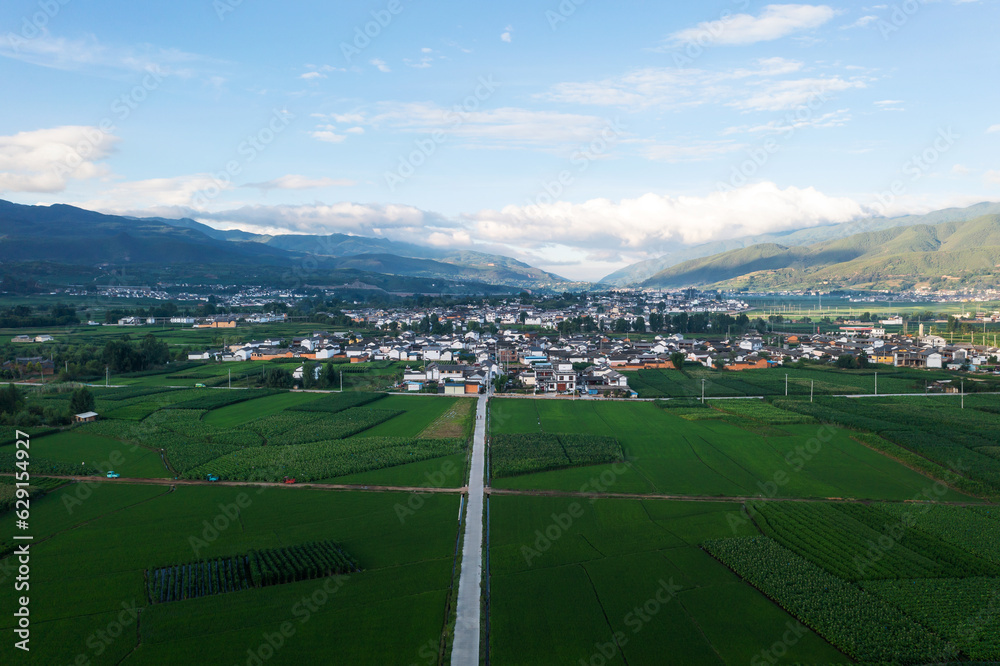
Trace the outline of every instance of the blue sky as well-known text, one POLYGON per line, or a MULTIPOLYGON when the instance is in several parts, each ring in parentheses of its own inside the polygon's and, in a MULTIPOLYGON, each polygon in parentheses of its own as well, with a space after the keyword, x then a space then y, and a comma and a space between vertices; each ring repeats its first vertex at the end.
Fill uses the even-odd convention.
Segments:
POLYGON ((995 77, 1000 61, 994 33, 1000 19, 998 0, 815 4, 602 2, 588 0, 482 3, 399 0, 276 3, 257 0, 183 0, 157 4, 101 0, 9 0, 0 7, 0 76, 5 94, 0 110, 0 197, 23 203, 70 203, 107 212, 193 217, 214 226, 274 233, 351 233, 507 254, 568 277, 593 280, 631 262, 660 255, 680 245, 851 220, 871 214, 892 215, 1000 199, 1000 114, 995 77))

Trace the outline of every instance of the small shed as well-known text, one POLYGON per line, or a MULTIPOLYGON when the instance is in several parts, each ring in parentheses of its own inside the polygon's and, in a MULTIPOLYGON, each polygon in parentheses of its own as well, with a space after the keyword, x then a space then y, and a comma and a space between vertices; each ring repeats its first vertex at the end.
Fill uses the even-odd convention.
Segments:
POLYGON ((91 411, 78 414, 74 415, 74 421, 78 423, 84 423, 96 421, 99 415, 98 413, 91 411))

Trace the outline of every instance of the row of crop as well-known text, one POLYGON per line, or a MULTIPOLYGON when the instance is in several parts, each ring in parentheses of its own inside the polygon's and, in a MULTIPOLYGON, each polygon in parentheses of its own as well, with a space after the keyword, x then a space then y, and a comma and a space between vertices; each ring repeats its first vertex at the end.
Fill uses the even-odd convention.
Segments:
POLYGON ((868 663, 919 664, 928 663, 945 653, 946 643, 908 616, 896 606, 885 602, 882 598, 831 574, 767 537, 741 537, 708 541, 702 545, 707 551, 772 600, 823 636, 838 648, 854 659, 868 663))
POLYGON ((727 400, 713 402, 712 407, 723 412, 745 418, 751 419, 773 425, 786 425, 808 423, 814 423, 815 419, 809 416, 785 410, 761 400, 727 400))
POLYGON ((173 390, 165 387, 138 387, 110 388, 103 388, 97 387, 91 389, 97 399, 115 402, 167 392, 173 390))
POLYGON ((614 437, 585 434, 558 434, 557 436, 572 465, 584 465, 619 462, 624 460, 624 455, 620 444, 614 437))
POLYGON ((923 532, 1000 565, 1000 521, 982 510, 965 507, 936 505, 922 505, 882 503, 877 505, 879 509, 896 520, 912 522, 923 532))
POLYGON ((355 392, 340 392, 326 395, 318 399, 287 408, 291 411, 320 412, 334 413, 340 412, 350 408, 363 406, 384 398, 387 394, 381 393, 355 392))
POLYGON ((271 389, 248 389, 242 390, 225 391, 221 390, 206 391, 191 399, 169 405, 166 409, 185 409, 210 410, 256 398, 277 394, 279 391, 271 389))
POLYGON ((288 476, 301 481, 315 481, 386 468, 449 455, 461 451, 465 444, 465 440, 447 439, 416 439, 379 437, 329 441, 287 446, 267 446, 237 450, 186 472, 185 478, 202 478, 209 474, 216 474, 224 479, 277 482, 288 476))
POLYGON ((497 434, 491 436, 490 444, 491 474, 495 479, 566 467, 617 462, 625 459, 620 443, 612 437, 584 434, 497 434))
POLYGON ((2 425, 0 428, 0 447, 14 444, 19 438, 17 434, 19 431, 27 434, 31 437, 40 437, 47 434, 57 432, 57 429, 46 427, 19 427, 2 425))
POLYGON ((967 577, 1000 575, 1000 566, 975 555, 965 549, 946 542, 922 530, 918 514, 901 521, 897 515, 883 511, 879 506, 850 503, 832 504, 835 509, 880 534, 892 538, 892 547, 901 546, 930 560, 940 566, 940 572, 936 577, 967 577))
POLYGON ((982 578, 906 580, 900 581, 870 581, 862 584, 865 589, 876 594, 887 602, 897 606, 917 621, 945 638, 953 649, 935 660, 940 663, 967 660, 983 663, 1000 663, 1000 578, 982 578))
POLYGON ((490 467, 493 478, 501 478, 570 466, 570 459, 556 436, 551 434, 495 434, 490 437, 490 467))
POLYGON ((755 507, 757 524, 765 535, 836 576, 846 580, 920 578, 955 576, 962 575, 961 571, 937 562, 894 541, 887 547, 879 543, 883 533, 864 524, 826 503, 766 502, 755 507))
POLYGON ((149 598, 154 603, 163 603, 238 591, 251 588, 282 584, 357 571, 356 563, 337 545, 329 540, 295 546, 250 551, 247 555, 221 558, 165 567, 158 567, 147 569, 147 582, 149 598))
POLYGON ((323 415, 321 418, 299 426, 275 436, 268 438, 268 445, 294 445, 317 441, 348 438, 404 413, 397 410, 384 410, 368 408, 352 408, 335 414, 323 415))
POLYGON ((152 569, 147 571, 147 577, 149 597, 153 603, 164 603, 242 590, 252 587, 249 560, 245 555, 152 569))

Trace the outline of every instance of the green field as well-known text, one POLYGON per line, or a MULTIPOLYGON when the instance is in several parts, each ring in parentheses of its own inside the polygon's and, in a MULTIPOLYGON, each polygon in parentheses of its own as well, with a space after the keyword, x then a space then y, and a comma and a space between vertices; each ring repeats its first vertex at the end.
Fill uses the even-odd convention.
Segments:
MULTIPOLYGON (((733 535, 726 517, 739 511, 738 504, 619 500, 579 501, 555 498, 497 497, 491 499, 491 658, 497 664, 590 663, 592 655, 603 655, 609 664, 660 664, 668 653, 673 664, 747 664, 763 650, 771 648, 795 620, 698 548, 702 540, 733 535)), ((827 663, 847 661, 843 655, 806 628, 779 662, 827 663)))
POLYGON ((32 456, 49 460, 73 464, 86 463, 87 466, 105 470, 113 469, 124 477, 133 477, 164 478, 173 476, 165 467, 158 452, 132 445, 125 445, 108 437, 96 436, 75 430, 38 438, 32 438, 31 443, 32 456))
MULTIPOLYGON (((246 663, 248 650, 256 650, 287 621, 294 630, 268 663, 288 664, 317 663, 381 664, 420 661, 423 647, 441 642, 455 550, 457 496, 428 496, 420 508, 401 523, 395 505, 408 501, 405 495, 362 493, 332 493, 290 488, 264 490, 204 487, 176 489, 104 484, 97 487, 68 514, 64 495, 75 501, 75 489, 60 490, 35 503, 33 515, 36 543, 32 548, 32 648, 29 658, 18 657, 16 663, 42 664, 71 663, 81 654, 95 664, 203 663, 209 653, 213 663, 246 663), (153 605, 147 600, 143 571, 149 567, 238 554, 247 550, 291 546, 324 539, 334 540, 356 559, 363 571, 340 579, 312 580, 153 605), (224 527, 206 538, 205 519, 224 527), (239 502, 244 505, 236 520, 224 517, 239 502)), ((0 591, 2 608, 13 608, 13 587, 5 584, 0 591)), ((0 648, 5 663, 14 656, 10 640, 0 648)), ((0 519, 5 534, 14 530, 9 515, 0 519)), ((6 634, 14 619, 6 612, 0 624, 6 634)))
MULTIPOLYGON (((534 474, 493 480, 496 487, 574 490, 593 488, 592 480, 604 473, 609 480, 606 491, 734 497, 850 497, 862 499, 911 499, 927 486, 927 478, 852 440, 849 431, 819 424, 772 427, 760 430, 753 421, 741 421, 716 410, 697 410, 715 418, 691 421, 648 402, 636 403, 588 401, 500 399, 491 401, 491 433, 584 433, 614 437, 621 443, 629 467, 624 470, 608 465, 534 474)), ((969 499, 959 493, 949 490, 945 499, 969 499)))
POLYGON ((216 427, 225 428, 237 426, 252 420, 280 413, 292 406, 297 406, 317 400, 321 396, 311 393, 293 393, 289 392, 242 402, 212 410, 203 418, 206 423, 216 427))

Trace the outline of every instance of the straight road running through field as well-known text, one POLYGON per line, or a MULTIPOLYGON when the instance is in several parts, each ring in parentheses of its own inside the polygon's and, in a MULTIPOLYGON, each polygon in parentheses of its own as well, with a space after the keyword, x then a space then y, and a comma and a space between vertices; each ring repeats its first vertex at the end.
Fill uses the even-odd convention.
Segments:
POLYGON ((457 605, 457 616, 451 662, 452 666, 477 666, 480 662, 480 629, 483 529, 485 452, 487 395, 478 398, 470 477, 468 487, 468 496, 465 533, 463 543, 463 556, 459 583, 457 605))

